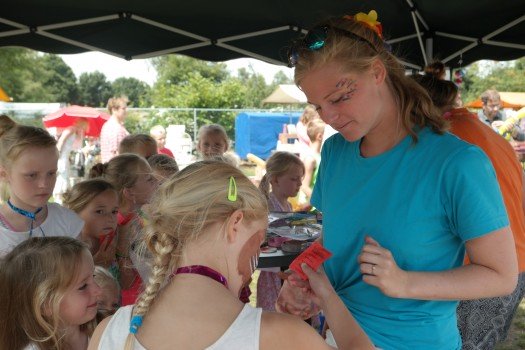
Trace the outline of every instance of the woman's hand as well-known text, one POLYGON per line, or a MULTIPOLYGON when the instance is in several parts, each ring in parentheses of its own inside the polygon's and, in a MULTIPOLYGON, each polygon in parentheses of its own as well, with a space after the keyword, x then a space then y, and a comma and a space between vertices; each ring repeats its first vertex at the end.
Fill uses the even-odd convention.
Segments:
POLYGON ((287 313, 307 319, 319 313, 320 309, 316 302, 317 300, 312 293, 308 291, 310 288, 308 283, 300 279, 296 274, 292 273, 285 281, 281 289, 275 306, 277 311, 283 313, 287 313))
POLYGON ((317 271, 315 271, 306 264, 304 262, 301 266, 303 272, 308 276, 308 287, 303 289, 306 293, 307 292, 311 293, 312 300, 318 305, 322 305, 322 302, 335 295, 336 293, 333 287, 327 277, 321 265, 317 271))
POLYGON ((378 288, 386 295, 392 297, 401 298, 407 296, 408 273, 398 267, 390 251, 381 247, 377 241, 370 237, 365 237, 365 244, 362 249, 361 253, 358 257, 358 261, 360 265, 360 270, 363 274, 363 281, 378 288))

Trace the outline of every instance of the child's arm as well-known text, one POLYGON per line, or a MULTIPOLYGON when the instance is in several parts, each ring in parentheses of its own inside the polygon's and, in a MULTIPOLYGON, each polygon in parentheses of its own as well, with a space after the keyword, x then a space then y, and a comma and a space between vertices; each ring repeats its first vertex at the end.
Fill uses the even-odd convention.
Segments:
POLYGON ((301 267, 303 271, 308 277, 309 285, 312 292, 319 298, 320 306, 326 316, 326 319, 333 334, 339 349, 376 349, 366 334, 355 320, 350 312, 334 290, 323 270, 321 266, 317 272, 309 268, 307 264, 303 263, 301 267))
POLYGON ((310 185, 315 170, 316 164, 316 162, 314 158, 310 156, 307 156, 303 161, 305 168, 305 174, 302 182, 301 189, 307 196, 309 201, 311 197, 312 195, 312 188, 311 190, 310 185))
POLYGON ((65 142, 68 138, 72 136, 73 131, 69 128, 66 128, 62 133, 58 141, 56 147, 60 153, 65 142))
POLYGON ((117 230, 116 258, 119 266, 120 278, 119 282, 121 287, 124 289, 130 288, 134 281, 136 277, 136 275, 133 269, 131 258, 130 259, 131 233, 130 222, 122 226, 118 226, 117 230))

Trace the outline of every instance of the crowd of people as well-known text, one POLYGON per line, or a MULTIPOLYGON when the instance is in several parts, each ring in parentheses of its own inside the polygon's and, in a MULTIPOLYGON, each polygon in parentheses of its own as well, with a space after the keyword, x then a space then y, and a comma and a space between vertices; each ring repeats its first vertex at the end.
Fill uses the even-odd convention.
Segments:
POLYGON ((158 124, 147 134, 129 134, 124 125, 128 101, 120 96, 107 102, 111 117, 102 128, 100 138, 101 160, 86 170, 86 178, 71 186, 67 164, 71 150, 86 129, 82 121, 64 130, 57 139, 41 128, 22 125, 0 115, 0 173, 2 200, 0 207, 0 349, 32 350, 63 349, 271 349, 491 349, 506 337, 514 314, 525 293, 525 175, 511 145, 502 135, 520 141, 525 140, 524 126, 501 113, 501 99, 494 89, 482 94, 483 109, 478 116, 462 107, 457 85, 444 79, 444 65, 435 62, 423 75, 409 76, 385 43, 375 12, 330 19, 318 24, 289 47, 289 64, 295 67, 295 81, 310 101, 297 126, 301 153, 275 152, 266 160, 266 173, 256 184, 239 169, 240 159, 230 149, 231 141, 222 125, 202 125, 195 144, 200 160, 181 169, 165 144, 167 131, 158 124), (295 272, 264 268, 258 273, 256 309, 248 304, 249 287, 266 234, 269 212, 291 212, 295 210, 322 212, 323 234, 318 240, 333 255, 317 271, 303 264, 306 281, 295 272), (322 311, 329 329, 324 338, 305 321, 322 311), (335 135, 325 138, 331 128, 335 135))

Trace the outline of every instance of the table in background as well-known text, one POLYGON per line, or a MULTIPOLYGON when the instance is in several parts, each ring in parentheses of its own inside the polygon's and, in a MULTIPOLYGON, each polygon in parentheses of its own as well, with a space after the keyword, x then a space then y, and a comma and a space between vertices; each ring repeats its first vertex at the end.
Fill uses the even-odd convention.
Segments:
POLYGON ((291 263, 300 253, 292 253, 284 252, 280 249, 277 249, 277 251, 272 253, 261 253, 259 257, 257 268, 283 267, 288 267, 291 263))

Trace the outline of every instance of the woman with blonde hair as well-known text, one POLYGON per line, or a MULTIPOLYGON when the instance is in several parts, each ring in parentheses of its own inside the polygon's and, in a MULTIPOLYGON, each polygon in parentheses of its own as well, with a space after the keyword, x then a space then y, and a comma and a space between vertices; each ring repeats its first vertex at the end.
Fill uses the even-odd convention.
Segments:
MULTIPOLYGON (((509 294, 516 287, 517 275, 516 252, 507 216, 493 167, 483 151, 445 132, 448 126, 424 89, 404 73, 405 69, 390 51, 382 36, 382 28, 375 11, 322 21, 290 47, 290 64, 295 66, 295 82, 304 92, 323 120, 339 132, 323 143, 321 163, 311 201, 323 214, 323 245, 335 255, 324 265, 331 283, 377 347, 387 349, 460 349, 461 343, 455 312, 458 300, 477 299, 509 294), (471 259, 471 265, 462 266, 465 250, 471 259)), ((315 303, 302 293, 300 288, 286 281, 278 299, 279 310, 304 315, 307 308, 315 311, 315 303)))

